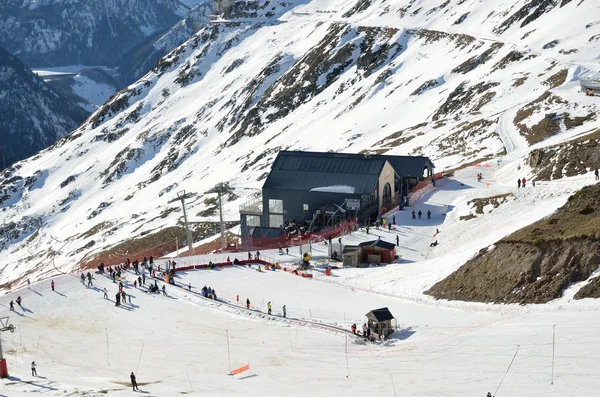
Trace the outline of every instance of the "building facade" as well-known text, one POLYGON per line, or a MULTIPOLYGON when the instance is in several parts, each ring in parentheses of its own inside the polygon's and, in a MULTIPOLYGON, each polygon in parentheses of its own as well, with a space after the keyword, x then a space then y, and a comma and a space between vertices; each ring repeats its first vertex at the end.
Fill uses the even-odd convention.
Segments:
POLYGON ((434 164, 426 157, 395 156, 290 151, 282 151, 277 156, 262 189, 262 195, 240 206, 241 236, 263 237, 266 229, 283 229, 291 223, 305 231, 314 231, 337 224, 341 221, 350 218, 358 218, 361 223, 367 219, 374 220, 382 207, 392 205, 408 194, 408 189, 427 177, 433 175, 434 164))

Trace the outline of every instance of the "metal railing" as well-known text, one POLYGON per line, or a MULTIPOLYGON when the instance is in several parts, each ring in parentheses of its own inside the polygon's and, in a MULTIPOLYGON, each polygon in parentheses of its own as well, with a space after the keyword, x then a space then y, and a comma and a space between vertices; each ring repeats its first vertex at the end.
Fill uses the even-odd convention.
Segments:
POLYGON ((241 213, 263 214, 263 206, 262 197, 260 197, 246 202, 241 205, 240 204, 239 211, 241 213))

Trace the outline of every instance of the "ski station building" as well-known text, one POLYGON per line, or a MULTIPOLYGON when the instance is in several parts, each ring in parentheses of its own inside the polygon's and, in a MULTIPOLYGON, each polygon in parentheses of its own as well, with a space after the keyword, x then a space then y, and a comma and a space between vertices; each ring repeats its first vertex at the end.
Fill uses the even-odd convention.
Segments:
MULTIPOLYGON (((372 221, 380 214, 388 211, 399 204, 401 197, 405 201, 410 189, 426 179, 433 177, 434 165, 428 157, 375 155, 323 152, 281 151, 274 160, 271 170, 264 183, 261 196, 239 206, 242 243, 246 239, 277 239, 290 234, 302 234, 307 231, 314 233, 324 229, 331 228, 350 220, 357 220, 361 223, 368 219, 372 221)), ((257 247, 262 244, 245 244, 257 247)))

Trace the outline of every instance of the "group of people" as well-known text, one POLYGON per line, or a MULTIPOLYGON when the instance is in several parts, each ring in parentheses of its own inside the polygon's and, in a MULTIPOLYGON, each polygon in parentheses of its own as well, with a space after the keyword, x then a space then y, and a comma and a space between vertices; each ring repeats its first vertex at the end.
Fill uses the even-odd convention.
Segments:
POLYGON ((88 272, 87 275, 81 274, 81 282, 84 286, 85 285, 85 281, 87 277, 87 286, 90 287, 92 286, 92 276, 90 272, 88 272))
MULTIPOLYGON (((422 219, 422 215, 423 215, 422 211, 420 209, 417 213, 413 208, 412 213, 412 220, 417 219, 417 215, 418 215, 418 219, 422 219)), ((429 209, 426 213, 427 215, 427 219, 431 219, 431 212, 429 209)))
MULTIPOLYGON (((371 340, 369 341, 374 341, 375 339, 371 332, 370 328, 368 327, 366 323, 363 323, 362 328, 362 336, 366 339, 371 340)), ((355 335, 361 336, 361 331, 357 330, 357 326, 354 322, 351 327, 351 332, 355 335)))
MULTIPOLYGON (((217 300, 217 295, 215 290, 210 287, 207 288, 206 284, 201 290, 201 292, 202 296, 206 298, 211 299, 217 300)), ((190 283, 189 288, 191 291, 191 285, 190 283)))
MULTIPOLYGON (((519 188, 523 187, 524 189, 526 187, 526 183, 527 181, 525 177, 518 179, 517 183, 518 187, 519 188)), ((535 187, 535 184, 536 182, 534 178, 532 181, 532 186, 535 187)))
POLYGON ((483 177, 482 173, 477 173, 477 181, 480 182, 482 182, 480 181, 484 178, 483 177))
MULTIPOLYGON (((19 295, 16 299, 16 303, 22 308, 22 300, 20 296, 19 295)), ((10 311, 14 311, 14 302, 11 300, 9 304, 10 310, 10 311)))

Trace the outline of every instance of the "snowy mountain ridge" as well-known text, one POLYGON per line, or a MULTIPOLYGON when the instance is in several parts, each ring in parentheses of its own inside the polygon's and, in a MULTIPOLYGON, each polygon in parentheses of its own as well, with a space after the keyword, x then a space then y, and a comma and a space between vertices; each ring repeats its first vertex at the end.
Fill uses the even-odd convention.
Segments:
POLYGON ((289 2, 236 2, 221 20, 214 21, 157 63, 151 72, 100 107, 83 126, 36 157, 14 165, 0 176, 0 187, 11 192, 0 202, 2 225, 0 229, 0 284, 36 272, 36 276, 72 268, 81 260, 132 237, 145 235, 180 222, 179 206, 169 202, 180 189, 196 194, 187 205, 194 221, 215 220, 201 215, 208 206, 204 192, 220 182, 229 182, 239 197, 227 203, 226 219, 236 220, 238 205, 258 191, 276 153, 283 149, 301 149, 429 155, 440 170, 505 155, 512 160, 525 158, 530 150, 569 140, 599 128, 597 99, 580 93, 577 80, 600 70, 597 56, 600 45, 599 6, 588 1, 515 0, 492 4, 475 0, 429 0, 361 1, 309 0, 289 2), (30 180, 39 188, 28 189, 30 180))

